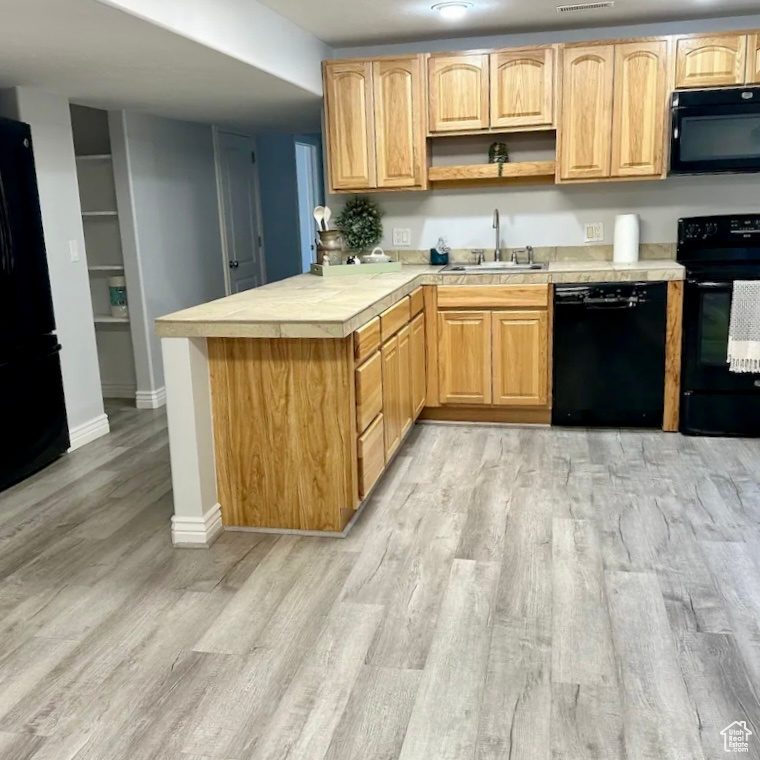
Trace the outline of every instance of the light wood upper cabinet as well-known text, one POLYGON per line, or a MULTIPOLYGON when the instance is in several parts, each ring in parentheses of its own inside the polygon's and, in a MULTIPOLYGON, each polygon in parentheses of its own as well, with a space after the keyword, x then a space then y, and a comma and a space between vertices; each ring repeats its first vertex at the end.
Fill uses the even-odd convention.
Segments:
POLYGON ((686 37, 676 40, 676 87, 680 88, 740 85, 745 82, 746 68, 747 34, 725 34, 706 36, 686 37))
POLYGON ((601 178, 609 177, 611 164, 612 119, 614 70, 614 45, 565 48, 563 52, 562 105, 559 128, 560 132, 560 176, 562 180, 601 178))
POLYGON ((668 44, 666 40, 620 44, 615 46, 615 78, 612 132, 613 139, 611 175, 617 177, 652 176, 663 174, 665 123, 667 104, 667 76, 668 44))
POLYGON ((422 185, 426 163, 425 158, 425 138, 423 124, 424 113, 422 67, 420 57, 377 61, 373 63, 375 132, 376 136, 377 184, 378 188, 410 187, 422 185))
POLYGON ((438 313, 439 397, 441 404, 490 404, 492 396, 491 379, 491 313, 487 311, 451 311, 438 313))
POLYGON ((413 416, 415 420, 422 411, 426 402, 426 355, 425 332, 425 315, 421 312, 413 320, 411 326, 411 389, 413 416))
POLYGON ((401 442, 402 416, 401 406, 402 400, 399 343, 398 336, 395 336, 383 344, 381 351, 382 357, 382 379, 384 422, 385 459, 386 463, 395 452, 401 442))
POLYGON ((429 132, 443 132, 487 129, 489 125, 489 55, 453 54, 451 55, 433 55, 428 60, 429 96, 429 132))
POLYGON ((326 102, 326 117, 330 186, 335 190, 369 189, 376 186, 375 142, 372 91, 372 62, 326 62, 324 69, 324 87, 326 102))
POLYGON ((549 344, 548 311, 513 310, 493 313, 493 404, 504 406, 546 406, 548 402, 549 373, 548 368, 549 344))
POLYGON ((748 38, 747 55, 747 61, 746 84, 760 84, 760 34, 750 34, 748 38))
POLYGON ((552 47, 501 51, 490 55, 490 127, 517 128, 551 126, 554 122, 554 109, 555 51, 552 47))

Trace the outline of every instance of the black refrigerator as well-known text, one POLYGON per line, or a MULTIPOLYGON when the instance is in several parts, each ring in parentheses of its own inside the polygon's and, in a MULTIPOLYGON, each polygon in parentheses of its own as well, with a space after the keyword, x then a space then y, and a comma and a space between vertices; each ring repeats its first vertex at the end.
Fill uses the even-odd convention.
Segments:
POLYGON ((52 462, 69 448, 69 441, 60 362, 61 347, 57 341, 41 216, 30 127, 23 123, 0 118, 0 491, 52 462))

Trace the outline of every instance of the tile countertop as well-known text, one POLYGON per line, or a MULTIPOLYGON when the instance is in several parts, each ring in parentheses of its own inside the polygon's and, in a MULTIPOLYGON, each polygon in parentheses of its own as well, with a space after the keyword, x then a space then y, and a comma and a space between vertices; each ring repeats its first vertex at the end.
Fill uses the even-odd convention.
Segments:
POLYGON ((397 273, 326 278, 305 274, 174 313, 156 320, 156 332, 161 337, 344 338, 421 285, 484 285, 684 280, 684 268, 671 260, 649 260, 630 264, 594 261, 550 262, 547 270, 515 273, 483 273, 441 272, 442 267, 410 265, 397 273))

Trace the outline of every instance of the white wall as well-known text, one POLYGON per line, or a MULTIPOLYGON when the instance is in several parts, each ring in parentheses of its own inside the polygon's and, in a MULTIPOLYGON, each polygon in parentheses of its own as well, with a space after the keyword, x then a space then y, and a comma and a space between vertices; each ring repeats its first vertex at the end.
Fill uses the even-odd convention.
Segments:
POLYGON ((760 14, 721 18, 634 25, 532 32, 451 39, 442 39, 396 44, 338 48, 333 51, 335 58, 369 57, 386 55, 502 48, 565 42, 591 41, 601 39, 630 38, 635 37, 753 29, 760 27, 760 14))
MULTIPOLYGON (((587 222, 604 222, 605 244, 613 243, 614 216, 624 213, 639 213, 642 221, 642 243, 667 243, 676 241, 679 217, 731 213, 757 212, 760 205, 760 178, 756 175, 675 177, 662 181, 628 182, 571 186, 522 187, 514 189, 466 190, 439 190, 415 193, 386 193, 373 196, 385 213, 383 247, 392 248, 392 227, 412 229, 411 249, 429 249, 443 235, 452 248, 484 248, 491 251, 494 245, 493 212, 497 207, 501 214, 502 245, 508 247, 575 246, 584 244, 582 225, 587 222)), ((337 212, 345 202, 346 197, 330 196, 329 205, 337 212)))
POLYGON ((111 140, 119 206, 125 268, 128 281, 141 283, 139 289, 131 288, 128 294, 137 372, 138 395, 162 391, 164 380, 160 343, 155 334, 154 320, 160 316, 225 296, 225 289, 212 130, 211 126, 171 120, 130 112, 115 112, 110 115, 111 140))
MULTIPOLYGON (((760 206, 760 177, 756 175, 676 177, 661 181, 627 182, 569 186, 544 186, 473 190, 436 190, 427 192, 377 194, 375 198, 385 212, 383 247, 392 248, 392 229, 396 227, 412 229, 411 249, 428 249, 443 235, 452 248, 482 247, 490 250, 494 247, 493 210, 499 207, 502 223, 502 245, 510 247, 584 245, 582 225, 587 222, 604 222, 605 244, 613 242, 614 217, 621 213, 640 213, 642 220, 642 242, 655 243, 676 242, 677 221, 681 216, 757 211, 760 206)), ((545 43, 734 29, 746 29, 760 26, 759 15, 731 18, 611 28, 587 29, 436 41, 335 50, 337 58, 451 50, 485 49, 545 43)), ((470 138, 437 138, 433 141, 434 163, 479 163, 472 154, 473 142, 470 138), (463 154, 461 162, 446 154, 453 149, 463 154)), ((345 204, 346 196, 331 196, 327 201, 336 212, 345 204)), ((511 149, 526 140, 525 136, 507 136, 505 140, 511 149)), ((485 163, 489 138, 483 138, 479 149, 485 163)), ((550 157, 525 153, 513 160, 528 160, 550 157)))
POLYGON ((73 445, 80 443, 77 432, 85 427, 90 431, 89 438, 109 432, 102 401, 95 334, 90 296, 84 236, 79 197, 69 104, 65 97, 26 88, 17 88, 0 98, 3 115, 31 124, 42 217, 58 337, 62 345, 61 362, 68 421, 73 445), (81 259, 75 263, 70 260, 69 241, 76 243, 81 259))
POLYGON ((116 8, 249 64, 313 93, 322 95, 321 60, 332 57, 332 50, 323 42, 265 5, 254 0, 215 0, 212 4, 205 0, 164 0, 158 3, 153 0, 97 0, 102 3, 116 8))

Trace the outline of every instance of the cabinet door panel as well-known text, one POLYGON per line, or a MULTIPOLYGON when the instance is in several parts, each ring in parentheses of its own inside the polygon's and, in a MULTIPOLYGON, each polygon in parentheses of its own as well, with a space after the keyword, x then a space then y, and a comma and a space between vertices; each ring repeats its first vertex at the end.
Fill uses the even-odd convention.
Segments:
POLYGON ((548 315, 546 311, 507 311, 493 313, 493 404, 505 406, 546 406, 548 402, 548 359, 549 355, 548 334, 548 315))
POLYGON ((610 177, 614 55, 614 46, 596 46, 585 48, 571 48, 563 50, 563 75, 562 108, 560 119, 560 178, 564 180, 610 177))
POLYGON ((385 457, 387 463, 397 449, 401 440, 401 380, 399 346, 398 336, 395 336, 381 346, 383 369, 382 375, 383 393, 384 427, 385 457))
POLYGON ((371 489, 379 478, 383 471, 385 463, 384 442, 384 418, 381 413, 373 422, 362 436, 360 436, 357 443, 358 449, 359 491, 360 499, 365 499, 371 489))
POLYGON ((331 189, 338 190, 366 189, 376 186, 374 124, 372 101, 372 62, 344 63, 327 62, 325 66, 324 82, 330 179, 331 189))
POLYGON ((754 34, 749 36, 748 40, 747 57, 747 61, 746 84, 760 84, 760 34, 754 34))
POLYGON ((663 168, 667 87, 667 70, 668 44, 665 40, 642 43, 619 44, 615 49, 615 95, 614 100, 612 176, 656 176, 662 174, 663 168))
POLYGON ((491 314, 487 311, 453 311, 451 312, 439 312, 438 321, 439 363, 439 396, 441 404, 490 404, 492 392, 491 385, 491 314))
POLYGON ((554 86, 555 72, 553 47, 498 52, 491 55, 491 98, 491 127, 512 127, 549 126, 554 123, 554 86))
POLYGON ((355 371, 356 403, 357 415, 357 432, 361 434, 382 410, 382 358, 380 352, 377 352, 355 371))
POLYGON ((440 132, 487 129, 489 121, 489 55, 463 55, 431 56, 428 61, 430 122, 429 127, 431 132, 440 132))
POLYGON ((412 367, 411 371, 412 379, 412 398, 413 416, 416 420, 426 403, 426 355, 425 332, 425 315, 421 313, 416 316, 411 325, 412 359, 412 367))
POLYGON ((420 186, 422 182, 425 148, 424 141, 422 99, 423 88, 421 62, 419 57, 394 60, 376 61, 373 65, 377 174, 377 187, 399 187, 420 186))
POLYGON ((747 35, 737 34, 728 34, 678 39, 677 43, 676 58, 676 87, 680 88, 740 85, 744 83, 746 71, 745 67, 747 43, 747 35))
POLYGON ((411 326, 407 325, 398 333, 399 357, 399 370, 400 376, 399 380, 400 394, 400 425, 402 440, 413 424, 412 387, 412 379, 411 326))

